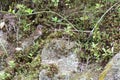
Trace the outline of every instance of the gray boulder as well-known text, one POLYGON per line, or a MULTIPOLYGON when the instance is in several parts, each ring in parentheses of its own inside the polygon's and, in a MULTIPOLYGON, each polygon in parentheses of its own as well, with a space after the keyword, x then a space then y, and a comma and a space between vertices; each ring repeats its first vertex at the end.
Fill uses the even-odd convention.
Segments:
POLYGON ((0 30, 0 72, 2 70, 4 66, 3 65, 4 61, 3 56, 6 55, 7 55, 7 46, 8 44, 6 36, 3 32, 4 31, 0 30))
POLYGON ((79 62, 77 55, 74 50, 76 46, 75 43, 76 42, 70 42, 65 40, 59 39, 60 40, 54 39, 53 39, 44 46, 41 54, 41 61, 42 65, 44 68, 40 71, 39 76, 39 80, 98 80, 99 75, 101 71, 97 70, 100 66, 97 64, 96 63, 92 64, 83 63, 79 62), (46 67, 47 65, 47 69, 46 67))
POLYGON ((120 80, 120 52, 116 54, 106 66, 104 70, 101 74, 99 78, 99 80, 120 80))
POLYGON ((59 39, 60 40, 54 39, 52 41, 47 43, 44 47, 42 51, 41 57, 42 61, 42 65, 55 65, 53 69, 51 69, 41 70, 40 74, 39 75, 39 80, 69 80, 70 76, 72 72, 77 72, 78 65, 78 61, 77 54, 74 53, 75 42, 74 44, 74 42, 70 42, 65 40, 59 39), (51 75, 53 75, 52 77, 48 77, 50 76, 46 74, 51 73, 51 75))

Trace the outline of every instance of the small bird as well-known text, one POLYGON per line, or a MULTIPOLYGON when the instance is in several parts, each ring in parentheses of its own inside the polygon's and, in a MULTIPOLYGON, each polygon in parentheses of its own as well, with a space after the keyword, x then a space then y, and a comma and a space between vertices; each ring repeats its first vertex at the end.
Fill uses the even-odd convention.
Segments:
POLYGON ((42 35, 42 30, 43 26, 42 25, 38 25, 36 30, 35 30, 33 34, 30 35, 34 38, 32 39, 35 40, 40 36, 42 35))
POLYGON ((43 26, 42 25, 38 25, 35 31, 31 34, 29 38, 26 39, 21 42, 22 43, 21 46, 23 49, 23 50, 28 47, 32 44, 33 44, 34 41, 39 38, 42 34, 42 28, 43 26))

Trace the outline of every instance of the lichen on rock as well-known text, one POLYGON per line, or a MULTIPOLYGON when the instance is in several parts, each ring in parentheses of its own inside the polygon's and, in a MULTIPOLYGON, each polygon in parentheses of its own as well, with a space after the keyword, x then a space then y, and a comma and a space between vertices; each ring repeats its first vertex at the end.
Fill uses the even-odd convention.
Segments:
POLYGON ((108 63, 105 67, 105 68, 101 74, 99 78, 99 80, 119 80, 120 78, 120 52, 118 53, 112 58, 110 62, 108 62, 108 63))
POLYGON ((72 72, 77 72, 78 65, 78 61, 77 54, 75 54, 73 48, 75 47, 75 43, 74 42, 70 42, 65 40, 59 39, 60 40, 54 39, 53 40, 45 45, 42 51, 41 57, 42 61, 42 63, 41 61, 42 65, 48 65, 53 64, 51 65, 56 65, 56 67, 58 70, 58 72, 53 75, 55 76, 50 77, 47 75, 42 76, 44 75, 42 74, 41 73, 45 72, 43 73, 47 73, 49 71, 47 70, 43 70, 40 72, 39 76, 40 76, 39 80, 43 80, 41 79, 45 80, 42 78, 46 78, 46 80, 52 80, 50 79, 55 80, 66 80, 68 77, 69 79, 72 72))

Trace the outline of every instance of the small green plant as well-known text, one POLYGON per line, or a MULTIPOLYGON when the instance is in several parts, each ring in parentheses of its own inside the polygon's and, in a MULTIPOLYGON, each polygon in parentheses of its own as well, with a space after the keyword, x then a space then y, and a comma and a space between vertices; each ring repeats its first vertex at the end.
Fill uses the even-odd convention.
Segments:
MULTIPOLYGON (((25 5, 21 4, 17 4, 16 8, 19 10, 15 13, 15 10, 12 10, 11 7, 9 8, 8 12, 12 13, 18 16, 19 18, 21 15, 32 14, 33 10, 31 9, 26 7, 25 5)), ((30 28, 31 23, 28 24, 26 20, 21 20, 21 24, 23 25, 23 31, 27 31, 31 29, 30 28)))
POLYGON ((54 6, 57 7, 59 2, 59 0, 51 0, 54 6))
POLYGON ((87 20, 90 18, 86 15, 82 16, 84 17, 80 17, 80 20, 84 20, 82 21, 87 20))
POLYGON ((31 9, 26 7, 25 5, 21 4, 17 4, 17 6, 16 6, 18 10, 17 14, 21 14, 19 15, 24 14, 30 14, 34 11, 31 9))
POLYGON ((9 67, 14 68, 15 66, 16 65, 14 61, 9 61, 8 63, 9 67))
POLYGON ((117 9, 117 10, 120 16, 120 8, 117 9))
POLYGON ((97 63, 100 59, 100 53, 99 55, 100 51, 99 53, 100 49, 98 46, 98 43, 94 44, 96 43, 92 42, 91 49, 90 49, 92 54, 93 54, 96 60, 97 63))
POLYGON ((104 6, 101 4, 96 3, 96 4, 95 8, 98 9, 104 6))
POLYGON ((70 0, 65 0, 65 5, 69 7, 69 8, 73 7, 69 4, 71 3, 70 0))
POLYGON ((93 33, 93 37, 92 35, 93 41, 98 42, 101 40, 101 34, 98 27, 97 27, 95 31, 93 33))
POLYGON ((102 51, 105 52, 101 55, 105 58, 106 57, 112 57, 113 55, 112 51, 109 49, 105 49, 103 46, 102 51))
POLYGON ((59 17, 54 16, 56 17, 52 17, 52 21, 56 23, 60 23, 61 21, 61 20, 57 18, 59 17))
POLYGON ((66 31, 64 32, 72 36, 73 35, 72 28, 69 24, 68 24, 64 31, 66 31))
POLYGON ((15 10, 13 10, 10 6, 8 12, 15 14, 15 10))
POLYGON ((30 14, 34 11, 31 9, 26 7, 25 5, 21 4, 17 4, 16 8, 19 10, 15 13, 15 10, 11 9, 11 6, 8 11, 8 12, 19 15, 26 14, 30 14))
POLYGON ((10 75, 11 74, 4 72, 6 71, 0 71, 0 80, 6 80, 10 75))
POLYGON ((23 31, 29 31, 30 29, 30 27, 31 23, 28 24, 26 20, 21 20, 22 25, 23 27, 23 31))
POLYGON ((39 43, 37 42, 35 42, 33 46, 32 47, 32 48, 29 53, 28 57, 30 58, 34 58, 33 57, 37 51, 39 47, 39 43), (32 49, 33 49, 33 50, 32 51, 32 49))

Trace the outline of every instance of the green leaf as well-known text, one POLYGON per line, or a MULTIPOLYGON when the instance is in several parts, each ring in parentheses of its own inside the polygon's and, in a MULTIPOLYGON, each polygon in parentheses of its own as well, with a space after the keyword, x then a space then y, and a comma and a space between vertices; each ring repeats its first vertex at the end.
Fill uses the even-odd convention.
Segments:
POLYGON ((55 0, 52 0, 52 2, 55 2, 55 0))
POLYGON ((80 17, 80 20, 88 20, 89 17, 85 15, 86 16, 80 17))
POLYGON ((26 13, 30 14, 34 11, 33 10, 29 8, 30 9, 25 10, 26 13))
POLYGON ((118 12, 120 15, 120 8, 118 8, 118 12))
POLYGON ((103 6, 104 5, 100 4, 97 3, 95 7, 97 9, 103 7, 103 6))
POLYGON ((11 68, 15 67, 15 62, 13 61, 9 61, 8 63, 10 67, 13 67, 11 68))

